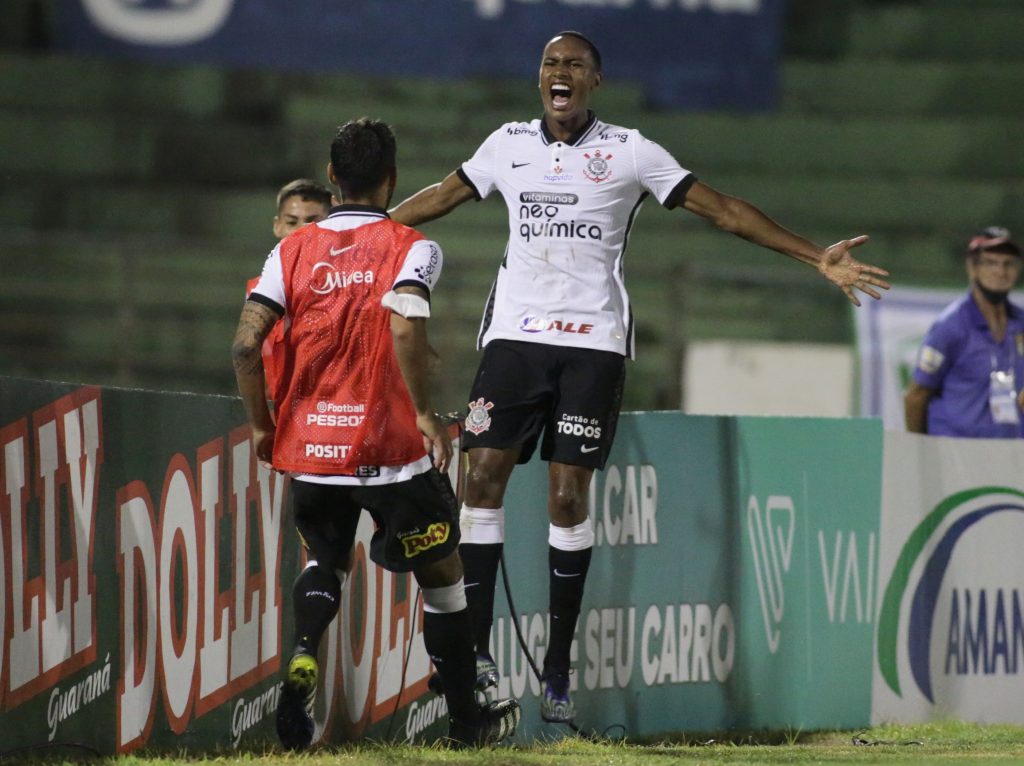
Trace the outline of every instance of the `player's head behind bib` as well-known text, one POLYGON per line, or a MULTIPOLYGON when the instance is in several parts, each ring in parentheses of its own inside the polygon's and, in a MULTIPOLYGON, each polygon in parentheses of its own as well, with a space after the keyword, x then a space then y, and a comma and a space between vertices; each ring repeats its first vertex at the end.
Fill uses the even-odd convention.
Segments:
POLYGON ((307 224, 326 218, 332 205, 332 193, 325 185, 311 179, 298 178, 282 186, 277 195, 276 213, 273 219, 272 229, 276 238, 282 239, 307 224))
POLYGON ((328 165, 328 177, 340 190, 342 202, 374 204, 381 207, 388 207, 397 181, 396 154, 396 141, 392 129, 384 122, 364 117, 349 121, 339 127, 330 147, 330 161, 328 165))

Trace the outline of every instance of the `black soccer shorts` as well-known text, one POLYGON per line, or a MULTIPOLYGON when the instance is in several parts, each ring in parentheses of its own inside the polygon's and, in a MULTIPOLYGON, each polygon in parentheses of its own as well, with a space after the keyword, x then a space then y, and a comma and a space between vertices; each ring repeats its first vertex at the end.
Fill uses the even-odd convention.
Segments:
POLYGON ((625 374, 625 357, 614 352, 508 340, 494 340, 486 346, 472 387, 462 444, 464 450, 480 447, 506 449, 521 445, 518 463, 528 463, 542 435, 541 456, 544 460, 599 469, 604 467, 613 442, 621 405, 625 374))
POLYGON ((369 511, 377 527, 370 546, 370 558, 379 565, 395 572, 409 572, 424 564, 440 560, 456 550, 460 539, 457 502, 448 477, 433 468, 403 482, 370 486, 320 484, 295 480, 291 482, 295 523, 309 556, 323 566, 338 570, 346 569, 362 508, 369 511))

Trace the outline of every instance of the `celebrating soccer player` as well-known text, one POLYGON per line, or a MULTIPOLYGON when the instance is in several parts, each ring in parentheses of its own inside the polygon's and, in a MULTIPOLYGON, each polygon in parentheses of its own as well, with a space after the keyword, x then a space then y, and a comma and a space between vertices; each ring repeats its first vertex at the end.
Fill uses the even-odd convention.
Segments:
POLYGON ((393 219, 412 226, 441 217, 465 202, 501 192, 509 212, 509 239, 484 314, 478 342, 484 351, 470 395, 463 444, 469 455, 467 489, 461 513, 462 553, 477 652, 478 688, 497 683, 497 670, 489 651, 495 580, 504 540, 506 484, 516 464, 527 462, 540 441, 542 459, 549 461, 549 601, 551 628, 544 660, 541 716, 549 722, 572 722, 576 713, 570 693, 570 650, 595 538, 586 506, 593 471, 604 467, 615 433, 624 379, 624 360, 634 354, 634 324, 623 277, 623 256, 639 208, 649 195, 667 209, 680 208, 709 220, 719 228, 816 268, 858 306, 857 289, 877 299, 887 271, 856 261, 849 251, 867 240, 864 235, 823 248, 777 224, 750 203, 701 183, 661 147, 632 129, 604 123, 587 106, 602 82, 602 59, 596 46, 584 35, 571 31, 558 34, 543 48, 538 81, 544 112, 542 119, 506 124, 494 131, 467 162, 439 183, 418 192, 391 211, 393 219))

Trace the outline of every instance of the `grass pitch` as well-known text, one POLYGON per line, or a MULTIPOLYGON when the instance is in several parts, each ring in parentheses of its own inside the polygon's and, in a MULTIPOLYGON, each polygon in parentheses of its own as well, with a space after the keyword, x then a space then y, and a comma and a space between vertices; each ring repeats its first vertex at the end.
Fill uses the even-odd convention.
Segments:
POLYGON ((301 754, 288 754, 277 751, 224 753, 216 755, 156 755, 136 754, 114 758, 97 758, 81 752, 30 752, 2 758, 3 763, 41 763, 110 764, 114 766, 183 766, 187 764, 216 764, 220 766, 261 766, 280 763, 289 766, 427 766, 442 764, 475 764, 481 766, 661 766, 684 763, 707 764, 767 764, 814 763, 839 764, 888 763, 951 763, 1024 764, 1024 727, 947 722, 918 725, 892 725, 851 732, 786 732, 713 735, 671 735, 655 742, 598 742, 576 739, 528 746, 502 747, 480 751, 451 752, 440 748, 384 745, 370 743, 318 750, 301 754))

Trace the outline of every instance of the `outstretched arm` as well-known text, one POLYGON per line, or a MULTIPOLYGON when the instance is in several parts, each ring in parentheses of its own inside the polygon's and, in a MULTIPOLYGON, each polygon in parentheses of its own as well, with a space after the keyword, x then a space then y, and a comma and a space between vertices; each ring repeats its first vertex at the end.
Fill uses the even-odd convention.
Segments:
POLYGON ((257 458, 269 466, 271 462, 275 429, 273 420, 266 401, 264 368, 261 351, 264 340, 279 317, 276 312, 265 305, 247 300, 243 307, 232 347, 232 358, 238 387, 252 430, 257 458))
POLYGON ((461 179, 457 172, 452 172, 441 182, 425 188, 405 200, 388 212, 392 219, 407 226, 413 226, 442 217, 450 212, 456 207, 474 198, 474 190, 461 179))
MULTIPOLYGON (((431 372, 430 347, 428 343, 426 329, 426 316, 406 316, 393 311, 390 324, 396 358, 415 410, 417 426, 424 438, 424 447, 434 460, 434 465, 441 471, 446 471, 453 455, 451 440, 444 425, 431 406, 429 392, 429 381, 431 372)), ((426 304, 427 292, 419 287, 405 286, 397 289, 397 293, 409 293, 419 296, 426 304)))
POLYGON ((882 277, 889 275, 885 269, 862 263, 853 258, 850 251, 868 240, 866 235, 838 242, 827 248, 821 248, 803 237, 782 227, 749 202, 720 192, 701 182, 695 182, 688 192, 682 207, 708 220, 721 230, 734 234, 753 243, 776 251, 817 268, 824 277, 838 286, 852 303, 859 306, 860 302, 854 291, 854 287, 875 299, 881 298, 876 288, 889 289, 889 284, 882 277))

